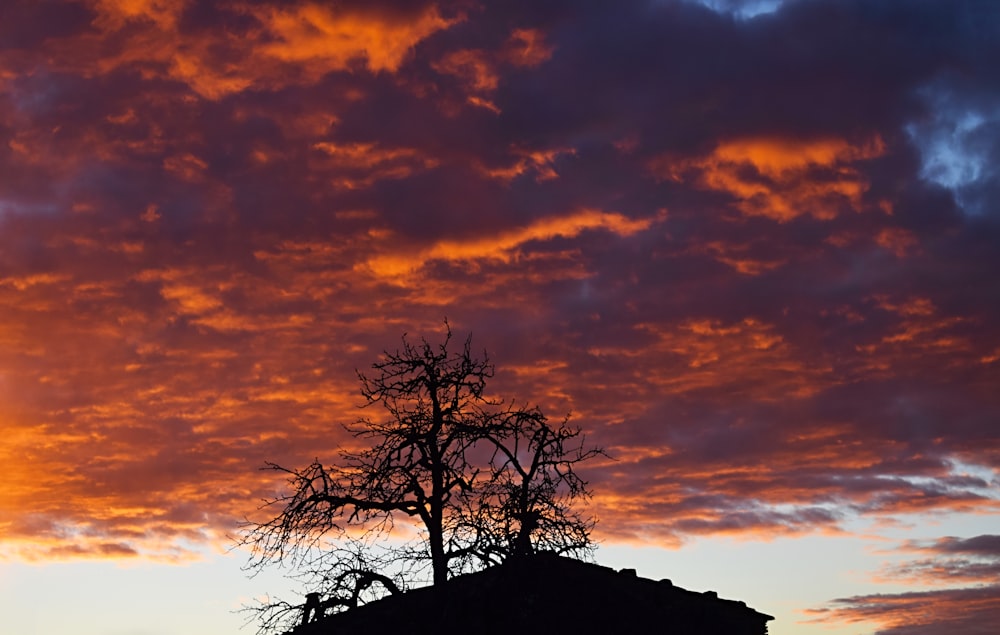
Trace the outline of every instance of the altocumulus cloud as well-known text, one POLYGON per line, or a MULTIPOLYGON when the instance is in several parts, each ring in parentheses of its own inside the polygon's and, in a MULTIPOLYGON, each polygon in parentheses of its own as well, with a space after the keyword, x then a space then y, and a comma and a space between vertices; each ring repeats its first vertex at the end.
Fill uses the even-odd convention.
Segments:
MULTIPOLYGON (((357 417, 354 368, 363 368, 404 332, 434 336, 444 316, 496 357, 495 392, 538 403, 554 417, 567 412, 617 458, 589 470, 604 538, 677 543, 693 535, 768 535, 843 530, 848 519, 947 511, 996 512, 1000 363, 1000 226, 997 171, 1000 155, 997 6, 986 2, 484 2, 143 2, 5 2, 0 21, 0 388, 1 455, 8 468, 0 508, 6 554, 24 558, 187 557, 190 545, 215 543, 276 484, 254 469, 267 459, 296 465, 347 441, 336 423, 357 417)), ((995 564, 956 539, 924 546, 932 555, 882 575, 986 580, 985 585, 837 601, 838 615, 868 619, 876 605, 890 616, 917 602, 995 612, 995 564)), ((936 632, 900 617, 883 620, 887 634, 936 632)))

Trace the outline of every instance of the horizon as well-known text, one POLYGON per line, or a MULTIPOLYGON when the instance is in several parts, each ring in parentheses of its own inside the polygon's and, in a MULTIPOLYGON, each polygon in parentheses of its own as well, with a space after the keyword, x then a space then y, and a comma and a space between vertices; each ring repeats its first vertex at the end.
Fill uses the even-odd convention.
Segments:
POLYGON ((488 394, 539 408, 554 422, 565 417, 613 457, 580 467, 590 486, 597 563, 738 601, 772 617, 770 635, 949 635, 1000 622, 1000 282, 1000 74, 1000 3, 970 0, 901 3, 885 0, 396 1, 10 0, 0 10, 0 455, 7 467, 0 496, 0 608, 13 635, 142 635, 250 633, 237 609, 266 593, 301 602, 301 591, 274 570, 250 579, 232 536, 282 485, 264 462, 296 467, 333 459, 352 440, 342 427, 363 415, 357 375, 407 337, 440 341, 443 321, 496 364, 488 394))

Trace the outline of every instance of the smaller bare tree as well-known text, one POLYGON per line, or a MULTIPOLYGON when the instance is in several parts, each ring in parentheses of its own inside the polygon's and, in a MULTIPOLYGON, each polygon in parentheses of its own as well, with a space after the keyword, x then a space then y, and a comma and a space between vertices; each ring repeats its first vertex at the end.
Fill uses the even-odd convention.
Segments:
MULTIPOLYGON (((327 614, 351 609, 374 599, 407 591, 411 575, 406 569, 400 567, 399 547, 389 548, 370 541, 344 536, 334 544, 330 543, 321 548, 300 549, 295 552, 295 558, 286 562, 294 571, 287 576, 300 585, 302 598, 312 594, 322 599, 315 605, 315 612, 311 617, 315 619, 327 614)), ((260 634, 286 632, 300 623, 307 608, 306 602, 294 603, 279 599, 266 598, 253 605, 244 607, 243 612, 247 614, 247 624, 256 622, 260 634)), ((255 564, 250 567, 253 574, 259 572, 260 567, 255 564)))
POLYGON ((601 449, 587 446, 581 430, 568 425, 568 419, 553 427, 538 408, 511 409, 496 414, 484 438, 490 452, 483 478, 469 499, 462 518, 471 537, 468 550, 479 562, 479 567, 499 564, 510 558, 523 557, 540 550, 578 557, 588 557, 594 548, 591 533, 595 523, 593 518, 583 516, 575 504, 590 497, 586 482, 575 472, 575 465, 604 454, 601 449))

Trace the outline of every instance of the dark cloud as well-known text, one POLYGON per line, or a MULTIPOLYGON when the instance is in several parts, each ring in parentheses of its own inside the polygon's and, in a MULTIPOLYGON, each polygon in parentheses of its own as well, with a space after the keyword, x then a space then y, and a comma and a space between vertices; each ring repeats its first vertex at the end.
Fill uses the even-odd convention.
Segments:
POLYGON ((809 611, 818 616, 817 620, 833 620, 846 622, 869 621, 879 624, 878 635, 931 635, 955 632, 988 633, 1000 612, 1000 588, 996 583, 1000 576, 1000 535, 981 535, 969 538, 947 537, 932 541, 907 541, 896 550, 902 554, 920 553, 931 554, 930 557, 885 565, 878 575, 879 580, 914 585, 939 587, 962 583, 976 585, 919 591, 858 596, 833 600, 826 608, 809 611))
POLYGON ((982 535, 965 539, 954 537, 943 538, 924 548, 930 551, 941 553, 975 554, 985 556, 1000 557, 1000 536, 994 535, 982 535))
POLYGON ((980 635, 987 635, 995 630, 995 625, 1000 617, 1000 586, 990 586, 934 591, 849 597, 836 600, 830 613, 821 610, 816 612, 823 621, 833 617, 853 622, 861 621, 877 623, 881 625, 875 632, 879 635, 942 635, 959 632, 980 635))
POLYGON ((884 578, 907 581, 922 581, 933 584, 948 584, 960 582, 971 582, 983 584, 993 583, 1000 578, 1000 537, 993 535, 982 535, 970 538, 947 537, 928 542, 920 541, 908 541, 900 547, 900 551, 932 554, 928 557, 888 566, 880 573, 884 578))
MULTIPOLYGON (((177 557, 185 542, 216 540, 278 485, 254 469, 266 459, 296 465, 344 442, 339 423, 358 417, 355 375, 404 332, 435 336, 445 315, 499 364, 495 390, 572 418, 617 458, 589 470, 604 536, 672 541, 703 534, 769 535, 841 529, 857 516, 884 519, 917 512, 996 511, 1000 362, 997 80, 999 6, 988 2, 789 1, 785 2, 534 2, 349 4, 157 2, 141 13, 120 2, 6 3, 0 18, 0 420, 10 432, 0 454, 10 467, 0 523, 25 553, 48 558, 125 554, 177 557)), ((923 560, 888 575, 990 581, 991 537, 925 544, 923 560)), ((912 600, 948 602, 985 593, 983 619, 996 610, 986 589, 843 600, 838 609, 867 620, 878 606, 900 616, 912 600)), ((889 633, 917 633, 915 624, 885 621, 889 633)))

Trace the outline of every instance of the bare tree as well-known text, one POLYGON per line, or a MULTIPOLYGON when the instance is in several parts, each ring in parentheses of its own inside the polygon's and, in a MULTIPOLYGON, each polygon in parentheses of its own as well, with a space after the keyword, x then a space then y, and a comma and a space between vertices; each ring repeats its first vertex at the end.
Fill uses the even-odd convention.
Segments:
POLYGON ((501 562, 510 557, 526 556, 538 550, 581 556, 588 555, 593 548, 590 533, 595 521, 582 515, 572 506, 576 499, 589 498, 586 482, 575 472, 575 465, 604 453, 599 448, 587 448, 581 429, 569 426, 566 419, 553 428, 538 408, 508 411, 495 418, 495 425, 487 427, 486 438, 492 446, 487 480, 479 487, 474 502, 478 512, 476 526, 482 534, 479 553, 492 563, 501 562))
MULTIPOLYGON (((329 613, 353 608, 373 599, 407 590, 411 572, 400 566, 398 547, 391 549, 374 542, 342 535, 335 543, 327 543, 321 548, 296 548, 294 562, 288 562, 294 571, 287 576, 299 584, 302 590, 300 595, 307 598, 306 603, 295 603, 268 597, 242 609, 247 616, 247 624, 257 622, 258 634, 286 632, 306 619, 315 619, 329 613), (308 598, 311 594, 318 601, 310 607, 308 598)), ((262 562, 251 562, 252 573, 258 573, 262 562)), ((293 552, 289 551, 285 556, 291 556, 293 552)))
MULTIPOLYGON (((407 587, 429 566, 432 584, 440 584, 456 573, 478 569, 541 549, 584 556, 592 547, 590 532, 594 522, 578 515, 569 504, 589 493, 573 467, 602 451, 585 448, 581 433, 564 422, 553 428, 537 407, 519 406, 486 396, 484 390, 495 369, 486 355, 473 356, 470 337, 455 351, 448 322, 442 344, 402 339, 402 348, 384 354, 368 374, 358 373, 365 406, 381 405, 383 417, 364 417, 348 427, 363 448, 342 452, 335 467, 315 461, 303 469, 288 469, 272 463, 265 467, 288 475, 289 494, 264 503, 281 511, 266 523, 249 523, 241 543, 253 550, 249 568, 254 571, 274 562, 299 569, 309 588, 326 597, 320 612, 357 605, 365 591, 396 592, 407 587), (384 547, 398 521, 419 528, 418 540, 384 547)), ((279 621, 301 605, 266 604, 257 608, 263 630, 274 630, 279 621)))

